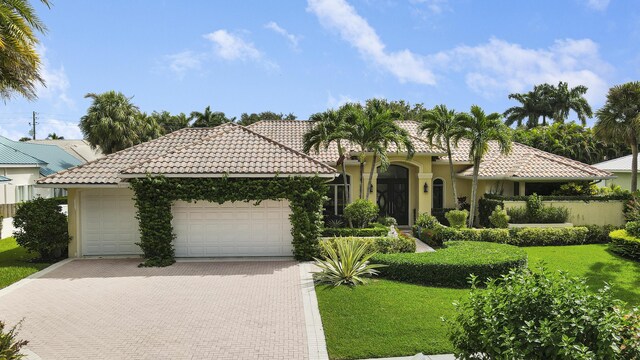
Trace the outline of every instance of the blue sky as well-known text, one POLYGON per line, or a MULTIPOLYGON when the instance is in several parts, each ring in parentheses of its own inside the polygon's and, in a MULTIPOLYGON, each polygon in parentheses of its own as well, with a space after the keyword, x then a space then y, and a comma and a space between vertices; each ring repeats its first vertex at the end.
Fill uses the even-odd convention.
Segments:
POLYGON ((373 96, 424 103, 428 107, 443 103, 461 112, 478 103, 488 111, 501 112, 514 104, 506 98, 509 93, 527 91, 536 83, 566 81, 573 86, 581 84, 590 87, 587 96, 595 110, 603 104, 608 87, 640 78, 640 8, 634 0, 501 1, 439 0, 181 1, 121 0, 99 1, 57 0, 50 10, 36 3, 39 13, 49 29, 41 44, 47 88, 40 89, 38 101, 10 100, 0 109, 0 134, 14 139, 27 135, 32 110, 39 112, 39 138, 53 131, 68 138, 81 138, 77 124, 91 102, 84 98, 85 93, 118 90, 131 97, 142 111, 166 110, 172 113, 202 111, 206 105, 238 118, 242 112, 294 112, 300 119, 348 101, 362 101, 373 96))

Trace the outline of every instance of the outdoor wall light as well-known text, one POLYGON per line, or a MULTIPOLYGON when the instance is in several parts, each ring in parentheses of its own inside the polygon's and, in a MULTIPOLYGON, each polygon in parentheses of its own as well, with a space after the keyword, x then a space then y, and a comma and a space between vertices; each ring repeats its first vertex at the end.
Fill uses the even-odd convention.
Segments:
POLYGON ((373 194, 374 188, 373 184, 371 184, 369 189, 371 194, 372 192, 373 194))
POLYGON ((424 189, 424 193, 428 193, 429 189, 428 183, 426 181, 424 184, 423 191, 424 189))

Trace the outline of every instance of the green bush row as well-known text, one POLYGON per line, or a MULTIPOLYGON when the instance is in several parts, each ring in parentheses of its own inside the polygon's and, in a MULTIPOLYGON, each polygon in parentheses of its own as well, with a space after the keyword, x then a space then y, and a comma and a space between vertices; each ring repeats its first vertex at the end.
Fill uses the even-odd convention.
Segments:
POLYGON ((640 238, 630 235, 627 230, 621 229, 620 230, 616 230, 610 233, 611 242, 610 245, 610 250, 615 253, 619 255, 639 261, 640 261, 640 238))
POLYGON ((327 253, 325 249, 326 246, 330 246, 336 249, 335 244, 337 240, 354 240, 358 242, 366 243, 368 246, 370 251, 378 253, 388 254, 395 253, 414 253, 416 249, 416 245, 413 239, 402 234, 397 237, 390 237, 386 236, 378 237, 369 237, 365 238, 359 237, 335 237, 321 240, 322 245, 320 255, 326 257, 327 253))
POLYGON ((527 264, 527 255, 523 250, 510 245, 475 242, 454 241, 445 243, 443 248, 435 252, 404 254, 377 254, 372 257, 371 262, 388 265, 380 270, 380 276, 394 280, 432 286, 457 287, 468 287, 471 273, 483 281, 508 273, 511 268, 525 268, 527 264))
POLYGON ((628 234, 635 237, 640 237, 640 221, 630 221, 626 223, 625 228, 628 234))
POLYGON ((367 228, 324 228, 322 231, 321 236, 326 237, 377 237, 386 236, 389 232, 390 228, 386 226, 379 224, 375 224, 375 226, 367 228))
MULTIPOLYGON (((587 202, 594 201, 628 200, 632 198, 631 194, 611 194, 607 195, 548 195, 540 196, 541 200, 546 201, 573 201, 577 200, 587 202)), ((487 193, 483 195, 484 198, 493 200, 510 201, 527 201, 530 196, 506 196, 487 193)))

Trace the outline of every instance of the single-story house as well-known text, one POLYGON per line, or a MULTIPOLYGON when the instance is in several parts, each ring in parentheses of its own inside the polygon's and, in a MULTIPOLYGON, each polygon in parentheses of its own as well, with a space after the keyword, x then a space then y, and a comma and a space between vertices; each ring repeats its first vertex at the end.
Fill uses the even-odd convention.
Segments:
POLYGON ((56 146, 14 141, 4 137, 0 136, 0 176, 4 181, 0 182, 0 215, 6 217, 13 216, 16 204, 21 202, 30 200, 37 196, 45 197, 62 196, 66 194, 66 190, 62 187, 46 188, 35 187, 36 181, 41 178, 78 165, 83 162, 56 146))
POLYGON ((626 190, 631 190, 631 177, 632 173, 631 169, 632 155, 629 155, 595 164, 593 166, 604 171, 612 173, 615 177, 604 180, 606 186, 617 185, 626 190))
MULTIPOLYGON (((344 207, 341 194, 346 190, 352 200, 358 198, 360 181, 366 181, 371 165, 371 153, 365 169, 365 179, 360 179, 356 152, 352 150, 346 162, 348 186, 344 189, 343 181, 337 168, 338 154, 335 145, 316 153, 302 154, 303 135, 314 126, 314 122, 295 120, 259 121, 247 127, 227 124, 214 128, 187 128, 39 180, 40 187, 66 187, 69 192, 69 224, 72 241, 69 247, 69 257, 140 254, 138 224, 132 191, 129 185, 130 179, 162 174, 168 178, 215 178, 224 176, 251 179, 291 176, 318 176, 326 178, 330 185, 329 198, 324 210, 326 215, 340 215, 344 207)), ((288 217, 290 210, 286 200, 269 200, 255 206, 250 203, 173 202, 172 210, 176 257, 245 256, 291 256, 291 225, 288 217)), ((446 153, 431 145, 418 132, 417 122, 401 121, 400 125, 410 132, 416 151, 411 159, 394 148, 389 149, 391 164, 387 172, 376 174, 370 192, 372 201, 377 201, 382 214, 395 217, 400 225, 412 225, 418 214, 441 208, 454 207, 455 201, 450 191, 451 181, 446 153)), ((610 173, 579 162, 516 143, 510 155, 501 155, 493 143, 480 166, 479 194, 500 192, 506 195, 526 194, 541 183, 607 179, 611 177, 610 173)), ((468 159, 468 143, 461 142, 453 155, 459 196, 470 196, 472 165, 468 159)))

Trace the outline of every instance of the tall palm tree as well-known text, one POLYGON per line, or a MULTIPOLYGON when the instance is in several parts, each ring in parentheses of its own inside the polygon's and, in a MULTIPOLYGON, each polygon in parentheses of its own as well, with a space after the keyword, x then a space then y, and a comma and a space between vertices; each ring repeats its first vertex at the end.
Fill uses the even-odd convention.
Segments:
POLYGON ((506 154, 510 152, 512 144, 510 133, 506 125, 503 124, 501 115, 497 113, 493 113, 486 115, 482 108, 476 105, 472 105, 469 114, 463 113, 460 120, 460 124, 461 130, 455 134, 454 141, 456 146, 460 139, 467 139, 470 143, 470 148, 469 157, 473 162, 473 177, 472 182, 471 205, 469 219, 469 228, 474 224, 477 201, 476 202, 477 195, 478 179, 481 161, 488 151, 490 141, 496 141, 502 154, 506 154))
POLYGON ((561 81, 555 89, 553 104, 553 116, 554 122, 564 122, 568 117, 571 110, 575 112, 582 124, 582 125, 586 125, 586 119, 593 116, 593 112, 588 102, 584 96, 588 89, 586 86, 580 85, 569 89, 568 84, 561 81))
POLYGON ((93 100, 87 111, 87 114, 82 117, 79 126, 85 138, 93 148, 100 147, 105 154, 109 154, 132 146, 159 136, 161 130, 155 121, 149 121, 132 102, 130 98, 119 92, 109 91, 101 94, 89 93, 84 96, 93 100))
POLYGON ((303 135, 303 152, 308 153, 313 149, 317 155, 321 147, 327 149, 334 141, 337 145, 339 158, 335 162, 341 166, 341 170, 344 188, 343 195, 344 204, 349 204, 349 195, 345 159, 345 155, 347 150, 344 145, 348 136, 344 115, 344 111, 330 109, 324 112, 313 114, 309 119, 315 123, 313 128, 303 135))
MULTIPOLYGON (((37 98, 36 90, 37 84, 44 84, 44 80, 39 73, 41 62, 40 57, 36 51, 36 47, 39 43, 36 33, 46 33, 46 28, 37 15, 34 9, 27 0, 0 0, 0 98, 6 101, 16 93, 30 100, 37 98)), ((40 0, 45 6, 50 7, 49 0, 40 0)))
POLYGON ((452 140, 460 133, 461 129, 460 124, 463 118, 462 114, 457 113, 453 110, 449 110, 445 105, 437 105, 431 110, 424 112, 419 120, 419 131, 426 134, 428 141, 431 145, 436 145, 446 150, 449 161, 449 165, 451 181, 451 186, 456 209, 458 206, 458 200, 455 176, 455 172, 453 164, 452 151, 452 140))
POLYGON ((638 154, 638 145, 640 134, 640 82, 637 81, 615 86, 610 89, 607 95, 607 100, 604 106, 596 112, 597 120, 594 126, 594 132, 597 137, 608 143, 615 144, 624 143, 630 147, 632 152, 631 187, 631 191, 635 192, 637 188, 638 154))
POLYGON ((346 114, 349 135, 348 139, 353 145, 358 147, 359 153, 358 158, 360 165, 360 197, 369 200, 370 192, 365 190, 363 185, 364 181, 364 164, 367 153, 372 153, 373 157, 369 176, 367 189, 371 188, 374 174, 378 160, 380 160, 380 170, 383 172, 387 170, 390 164, 387 152, 390 145, 394 144, 401 151, 406 151, 408 158, 412 157, 415 151, 408 132, 399 126, 395 121, 399 117, 397 113, 390 110, 383 100, 375 99, 370 99, 364 108, 350 104, 346 114))
POLYGON ((532 91, 523 94, 518 93, 510 94, 507 98, 517 100, 521 105, 512 107, 503 112, 506 119, 505 124, 510 126, 516 122, 518 127, 522 126, 523 120, 527 119, 526 126, 528 128, 532 128, 538 125, 538 122, 541 115, 540 106, 540 100, 538 97, 539 93, 532 91))
POLYGON ((227 118, 223 112, 212 112, 208 105, 203 112, 194 111, 190 113, 189 119, 195 121, 190 125, 193 127, 213 127, 218 126, 225 123, 232 122, 236 119, 234 118, 227 118))

